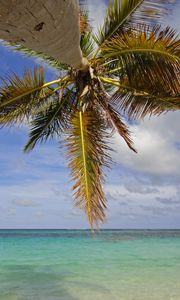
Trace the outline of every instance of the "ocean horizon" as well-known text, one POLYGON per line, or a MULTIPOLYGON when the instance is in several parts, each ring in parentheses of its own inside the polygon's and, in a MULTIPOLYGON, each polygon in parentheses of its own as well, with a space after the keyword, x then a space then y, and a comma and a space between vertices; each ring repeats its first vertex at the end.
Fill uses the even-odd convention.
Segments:
POLYGON ((0 229, 0 300, 107 300, 111 299, 116 300, 180 300, 180 229, 101 229, 93 234, 89 229, 0 229))
POLYGON ((96 229, 92 230, 91 228, 0 228, 0 231, 5 231, 9 230, 14 231, 18 230, 19 231, 30 230, 35 231, 39 230, 41 231, 46 230, 50 231, 57 230, 61 231, 65 230, 82 231, 92 231, 96 232, 100 231, 147 231, 180 231, 180 228, 104 228, 96 229))

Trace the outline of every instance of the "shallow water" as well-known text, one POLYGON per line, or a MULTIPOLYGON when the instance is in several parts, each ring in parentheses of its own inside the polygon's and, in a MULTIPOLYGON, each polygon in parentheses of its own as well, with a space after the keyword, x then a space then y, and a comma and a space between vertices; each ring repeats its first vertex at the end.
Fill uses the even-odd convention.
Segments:
POLYGON ((0 230, 0 300, 111 300, 180 300, 180 231, 176 231, 116 230, 101 231, 93 236, 90 232, 86 231, 60 230, 0 230))

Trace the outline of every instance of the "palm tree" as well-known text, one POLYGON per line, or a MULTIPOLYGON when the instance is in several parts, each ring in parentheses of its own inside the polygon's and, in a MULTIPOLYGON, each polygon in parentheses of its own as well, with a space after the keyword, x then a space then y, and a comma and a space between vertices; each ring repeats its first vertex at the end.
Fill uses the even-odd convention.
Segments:
POLYGON ((125 141, 130 149, 136 152, 131 138, 129 129, 122 118, 131 119, 143 118, 148 115, 158 115, 167 111, 180 109, 180 105, 178 69, 180 60, 180 43, 174 30, 167 27, 163 30, 157 23, 157 19, 164 13, 168 0, 113 0, 109 4, 103 26, 99 29, 98 34, 93 34, 88 18, 88 14, 84 7, 81 9, 80 24, 81 37, 80 42, 81 49, 85 63, 78 66, 74 64, 61 62, 55 57, 51 57, 44 48, 44 53, 18 44, 15 49, 37 57, 41 57, 61 71, 61 77, 49 82, 45 82, 45 72, 42 67, 32 70, 25 71, 23 77, 19 78, 16 74, 4 79, 0 92, 0 122, 2 126, 7 126, 28 121, 30 125, 29 139, 23 151, 29 152, 39 143, 46 142, 49 138, 64 139, 66 151, 72 178, 75 182, 73 187, 75 200, 75 205, 85 210, 91 226, 97 225, 105 220, 106 199, 103 189, 104 177, 104 168, 109 167, 111 162, 109 141, 115 129, 125 141), (154 20, 152 25, 152 16, 154 20))

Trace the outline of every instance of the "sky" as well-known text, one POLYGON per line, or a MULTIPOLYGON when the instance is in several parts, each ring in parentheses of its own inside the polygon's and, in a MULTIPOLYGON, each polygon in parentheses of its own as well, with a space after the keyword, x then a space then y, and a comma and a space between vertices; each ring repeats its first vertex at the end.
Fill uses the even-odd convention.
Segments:
MULTIPOLYGON (((114 162, 111 170, 108 170, 105 188, 108 202, 107 221, 101 228, 165 228, 180 228, 180 127, 179 123, 180 112, 170 112, 159 117, 146 118, 142 121, 131 124, 131 131, 138 154, 132 153, 119 136, 115 134, 112 141, 112 148, 117 151, 112 152, 114 162)), ((72 184, 65 159, 65 151, 57 141, 51 141, 42 145, 38 145, 31 154, 23 154, 23 147, 28 138, 28 130, 24 125, 20 127, 4 128, 0 130, 0 228, 84 228, 88 228, 89 226, 84 212, 74 207, 71 189, 72 184)), ((0 70, 0 77, 12 71, 22 74, 24 68, 33 67, 40 62, 31 58, 26 58, 20 54, 14 53, 0 45, 0 55, 1 59, 0 70)), ((107 1, 99 0, 89 0, 89 9, 94 28, 101 24, 107 5, 107 1)), ((180 11, 180 3, 175 6, 170 17, 165 22, 180 31, 180 21, 178 16, 180 11)), ((48 79, 53 79, 57 77, 57 73, 52 68, 47 68, 48 79)))

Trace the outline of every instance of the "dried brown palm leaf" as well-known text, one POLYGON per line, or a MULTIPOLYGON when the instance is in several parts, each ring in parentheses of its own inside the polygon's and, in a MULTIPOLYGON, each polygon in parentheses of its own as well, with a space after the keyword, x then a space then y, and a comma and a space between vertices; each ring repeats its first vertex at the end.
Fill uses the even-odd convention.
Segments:
POLYGON ((166 112, 172 110, 172 111, 180 109, 180 94, 171 95, 170 91, 166 91, 164 86, 159 83, 159 87, 158 91, 151 86, 150 86, 148 90, 148 85, 145 81, 144 84, 140 77, 139 80, 141 83, 141 88, 138 87, 129 83, 128 80, 124 80, 122 83, 117 80, 110 78, 100 77, 101 81, 104 83, 118 87, 118 89, 111 97, 110 101, 115 108, 118 113, 122 113, 128 116, 130 119, 143 118, 147 115, 158 115, 166 112))
POLYGON ((86 10, 81 7, 80 14, 80 31, 82 35, 86 33, 91 31, 91 28, 89 19, 87 10, 86 10))
POLYGON ((180 94, 178 97, 178 95, 174 97, 163 97, 159 95, 155 95, 138 90, 132 89, 127 87, 127 89, 123 88, 119 89, 114 95, 111 100, 114 101, 118 107, 120 111, 127 115, 130 119, 143 118, 148 115, 159 115, 168 111, 172 111, 179 110, 180 108, 180 94))
POLYGON ((116 108, 116 103, 117 102, 113 101, 113 98, 109 96, 102 91, 102 89, 100 89, 101 93, 100 91, 96 96, 96 99, 97 101, 106 113, 108 120, 117 131, 120 135, 125 141, 128 146, 132 151, 137 152, 135 148, 134 147, 133 142, 131 138, 131 134, 126 124, 122 121, 122 117, 118 110, 116 108))
POLYGON ((180 43, 174 31, 168 27, 161 32, 160 28, 155 28, 152 32, 148 32, 146 27, 142 28, 142 32, 133 31, 129 34, 125 33, 118 35, 111 40, 106 42, 102 48, 103 54, 105 58, 113 60, 118 60, 120 65, 119 76, 120 80, 126 76, 130 84, 135 87, 141 88, 141 84, 149 86, 153 86, 153 90, 159 89, 159 83, 164 86, 165 91, 171 91, 173 95, 179 93, 180 80, 179 76, 180 56, 180 43))
POLYGON ((75 204, 86 211, 91 227, 95 224, 97 225, 99 222, 103 222, 105 218, 106 200, 102 185, 104 181, 103 168, 109 166, 109 157, 108 153, 109 149, 107 145, 107 135, 103 120, 97 110, 91 109, 84 112, 81 109, 75 113, 71 121, 71 125, 66 142, 68 151, 69 166, 72 171, 72 178, 75 182, 73 189, 75 192, 75 204))

